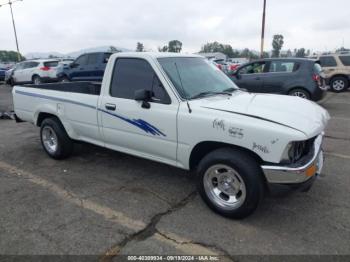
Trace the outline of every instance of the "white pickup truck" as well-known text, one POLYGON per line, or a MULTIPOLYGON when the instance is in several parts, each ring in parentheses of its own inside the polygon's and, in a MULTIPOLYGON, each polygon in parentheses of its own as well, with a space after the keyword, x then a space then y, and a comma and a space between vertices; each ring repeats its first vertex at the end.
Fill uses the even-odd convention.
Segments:
POLYGON ((119 53, 111 56, 106 68, 102 84, 89 82, 15 86, 13 92, 16 120, 30 122, 41 128, 40 137, 44 149, 51 158, 60 159, 68 157, 72 151, 74 141, 83 141, 122 152, 164 163, 187 170, 195 171, 198 177, 198 189, 205 202, 214 210, 223 215, 235 218, 242 218, 252 213, 256 208, 269 184, 303 185, 309 187, 320 172, 323 164, 322 141, 325 127, 329 119, 328 112, 314 103, 300 98, 280 95, 258 94, 249 93, 238 89, 232 81, 218 69, 200 56, 162 53, 119 53))

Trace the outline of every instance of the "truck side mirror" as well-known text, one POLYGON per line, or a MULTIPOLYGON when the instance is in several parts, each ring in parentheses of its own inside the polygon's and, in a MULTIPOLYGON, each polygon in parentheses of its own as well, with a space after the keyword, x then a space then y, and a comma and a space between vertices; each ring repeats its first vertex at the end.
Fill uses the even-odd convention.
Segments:
POLYGON ((144 89, 140 89, 135 91, 134 98, 137 102, 138 101, 142 102, 142 107, 148 109, 150 108, 150 104, 149 101, 151 101, 152 96, 152 92, 149 90, 144 89))

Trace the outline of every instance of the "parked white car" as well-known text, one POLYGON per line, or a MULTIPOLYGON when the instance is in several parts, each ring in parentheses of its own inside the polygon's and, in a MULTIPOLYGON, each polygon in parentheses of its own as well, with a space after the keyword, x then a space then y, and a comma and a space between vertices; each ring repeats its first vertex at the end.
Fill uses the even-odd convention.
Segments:
POLYGON ((57 68, 59 64, 58 60, 47 59, 45 60, 34 60, 22 62, 16 65, 11 78, 9 81, 13 84, 26 84, 30 83, 39 84, 46 82, 57 82, 57 68))
POLYGON ((309 187, 321 171, 323 163, 322 142, 323 134, 329 118, 328 112, 316 104, 298 97, 264 94, 254 94, 240 91, 228 77, 201 56, 163 53, 141 53, 117 53, 112 55, 107 65, 102 85, 91 82, 64 83, 33 86, 15 86, 13 90, 14 105, 17 121, 27 121, 41 127, 40 136, 43 147, 49 156, 55 159, 62 159, 68 157, 72 151, 74 141, 82 141, 193 171, 198 175, 198 189, 202 197, 211 208, 222 215, 237 218, 245 217, 255 210, 267 189, 268 183, 309 187))

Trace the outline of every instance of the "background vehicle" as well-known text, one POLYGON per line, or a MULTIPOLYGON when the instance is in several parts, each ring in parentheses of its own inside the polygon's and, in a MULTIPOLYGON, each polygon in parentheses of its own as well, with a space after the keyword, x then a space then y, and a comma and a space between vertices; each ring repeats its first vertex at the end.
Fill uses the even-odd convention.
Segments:
POLYGON ((8 71, 4 68, 0 68, 0 81, 4 81, 5 79, 5 72, 8 71))
POLYGON ((276 59, 265 59, 259 60, 243 65, 236 70, 234 74, 229 77, 241 88, 248 90, 250 92, 283 94, 288 95, 297 96, 315 101, 321 100, 325 93, 325 84, 324 75, 320 66, 316 61, 306 59, 290 58, 280 58, 276 59))
POLYGON ((350 54, 337 54, 323 55, 318 58, 325 74, 326 80, 326 84, 330 86, 331 90, 335 92, 342 92, 349 88, 350 72, 350 54))
POLYGON ((80 56, 73 62, 71 64, 60 67, 57 73, 57 77, 59 80, 64 82, 69 81, 102 81, 103 75, 109 58, 112 53, 104 52, 98 52, 94 53, 87 53, 80 56))
POLYGON ((58 81, 56 77, 58 64, 59 64, 58 60, 47 59, 45 60, 34 60, 22 62, 17 64, 12 72, 11 78, 7 80, 13 84, 32 83, 39 84, 46 82, 53 82, 58 81))
POLYGON ((256 94, 240 91, 228 77, 200 56, 162 53, 139 53, 118 53, 113 55, 108 63, 102 84, 91 82, 63 83, 44 85, 15 86, 13 93, 15 111, 18 119, 30 122, 41 127, 41 141, 44 149, 51 158, 58 159, 68 157, 73 147, 73 140, 83 141, 181 168, 196 171, 198 180, 198 189, 205 202, 215 211, 229 217, 242 218, 252 213, 259 204, 268 183, 289 184, 296 186, 310 186, 322 169, 323 155, 321 148, 323 133, 329 118, 328 114, 323 108, 306 100, 293 97, 256 94))

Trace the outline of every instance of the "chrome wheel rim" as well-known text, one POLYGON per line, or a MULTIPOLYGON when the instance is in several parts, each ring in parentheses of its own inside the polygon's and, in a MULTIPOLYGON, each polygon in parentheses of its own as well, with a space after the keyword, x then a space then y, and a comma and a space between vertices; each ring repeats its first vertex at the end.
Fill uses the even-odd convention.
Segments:
POLYGON ((345 88, 345 84, 343 80, 338 80, 334 81, 332 86, 334 90, 335 90, 339 91, 344 89, 345 88))
POLYGON ((306 94, 300 91, 297 91, 295 92, 291 95, 306 99, 308 97, 305 95, 306 94))
POLYGON ((218 164, 211 167, 205 172, 203 182, 205 191, 211 202, 217 206, 226 210, 233 210, 239 208, 244 202, 246 198, 246 187, 244 182, 242 178, 237 171, 228 165, 218 164))
POLYGON ((56 152, 58 145, 57 136, 55 132, 51 127, 47 126, 45 126, 42 131, 42 138, 43 144, 45 148, 50 154, 54 154, 56 152))

